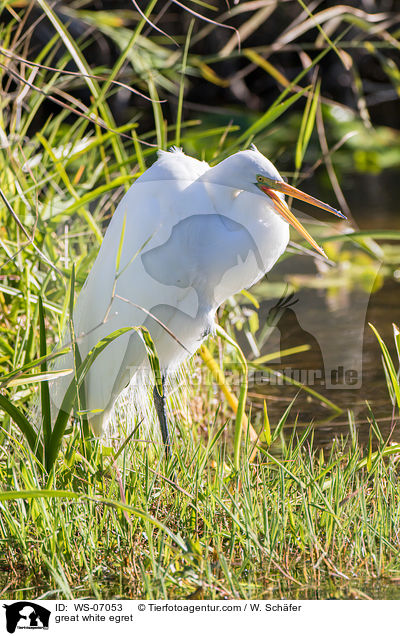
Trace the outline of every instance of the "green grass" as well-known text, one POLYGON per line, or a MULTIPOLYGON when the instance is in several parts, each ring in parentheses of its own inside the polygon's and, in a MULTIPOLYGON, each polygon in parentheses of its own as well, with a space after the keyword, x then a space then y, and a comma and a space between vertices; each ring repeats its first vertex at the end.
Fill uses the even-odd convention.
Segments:
MULTIPOLYGON (((199 80, 224 83, 212 68, 218 56, 197 56, 190 49, 214 24, 206 23, 177 38, 181 46, 173 51, 167 37, 145 35, 146 21, 133 11, 126 26, 124 16, 67 9, 113 39, 119 51, 113 69, 90 67, 85 57, 85 43, 74 41, 47 1, 39 4, 56 31, 46 46, 26 60, 26 49, 11 2, 3 3, 0 18, 0 76, 3 94, 0 103, 0 244, 1 248, 0 321, 0 596, 12 598, 32 597, 71 598, 77 596, 144 598, 251 598, 282 595, 312 597, 363 594, 372 582, 400 577, 398 540, 400 487, 398 477, 400 447, 384 440, 371 413, 370 444, 361 447, 349 412, 349 438, 334 439, 330 451, 313 448, 312 431, 286 434, 287 410, 277 422, 247 402, 244 376, 236 396, 236 427, 226 400, 219 398, 222 385, 193 386, 188 398, 192 417, 175 417, 174 456, 167 466, 159 443, 142 439, 140 426, 126 439, 122 430, 107 444, 92 439, 83 417, 74 424, 65 417, 51 431, 47 385, 54 347, 69 324, 70 309, 95 258, 106 227, 121 196, 155 158, 157 149, 178 142, 189 152, 214 163, 254 141, 275 162, 286 146, 295 156, 291 179, 296 182, 320 168, 341 198, 331 155, 324 152, 325 131, 345 170, 354 160, 361 169, 398 165, 398 133, 383 127, 371 131, 366 110, 346 110, 345 124, 335 121, 335 106, 326 97, 316 69, 327 55, 352 55, 357 43, 349 39, 348 24, 357 19, 368 45, 398 90, 398 76, 387 61, 394 45, 385 29, 374 37, 366 14, 355 16, 351 6, 324 46, 304 42, 303 51, 314 56, 309 65, 290 82, 268 59, 268 52, 227 44, 227 59, 241 56, 266 72, 282 92, 262 113, 245 113, 231 121, 185 120, 183 112, 186 85, 199 80), (127 124, 117 126, 107 100, 119 83, 148 97, 127 124), (257 430, 263 430, 263 450, 250 462, 254 446, 238 426, 243 409, 257 430), (42 413, 39 434, 32 424, 32 406, 40 400, 42 413), (60 106, 36 129, 38 118, 48 101, 60 106), (361 149, 348 138, 349 126, 360 131, 361 149), (77 86, 87 89, 90 98, 86 104, 73 93, 77 86), (172 97, 177 105, 176 115, 166 119, 172 97), (143 128, 142 119, 152 112, 153 126, 143 128), (388 152, 377 154, 383 140, 389 142, 388 152)), ((391 229, 345 234, 317 226, 316 231, 348 288, 363 285, 373 264, 383 261, 387 276, 398 267, 398 233, 391 229)), ((223 372, 237 364, 238 352, 229 342, 239 329, 254 341, 258 332, 257 302, 266 295, 281 296, 265 281, 254 291, 226 302, 218 317, 228 336, 225 342, 208 342, 211 357, 222 362, 223 372)), ((399 404, 398 366, 377 334, 382 350, 388 388, 388 412, 399 404)), ((75 378, 66 407, 68 415, 90 362, 75 358, 75 378)), ((341 409, 314 389, 296 384, 333 413, 341 409)), ((156 375, 157 358, 150 338, 142 331, 156 375)), ((300 26, 306 34, 313 29, 312 20, 304 13, 300 26)), ((248 364, 274 374, 263 357, 248 364)), ((318 276, 319 286, 330 285, 330 272, 318 276)), ((297 39, 295 27, 285 34, 288 46, 297 39)), ((358 104, 362 104, 362 87, 355 81, 358 104)), ((92 353, 93 358, 107 342, 101 342, 92 353)), ((263 17, 254 13, 254 29, 263 17)), ((154 1, 146 11, 153 19, 154 1)))
MULTIPOLYGON (((386 445, 378 440, 378 450, 368 453, 359 446, 353 429, 353 438, 335 440, 329 452, 313 450, 311 432, 289 438, 282 447, 278 442, 253 465, 245 459, 251 448, 244 449, 240 472, 233 472, 229 446, 216 428, 210 430, 207 441, 179 425, 172 463, 165 467, 162 448, 130 440, 115 463, 110 450, 94 443, 90 462, 78 452, 80 431, 75 429, 53 469, 49 491, 35 457, 8 434, 0 450, 1 511, 0 538, 2 545, 1 567, 9 585, 2 595, 8 598, 36 597, 46 593, 46 598, 72 598, 80 596, 138 598, 237 598, 341 596, 349 586, 361 591, 376 580, 389 582, 400 575, 398 536, 400 501, 399 465, 400 445, 386 445)), ((121 441, 114 442, 114 453, 121 441)))
MULTIPOLYGON (((369 597, 376 581, 389 586, 400 574, 398 538, 400 507, 400 445, 384 439, 371 411, 369 445, 360 446, 351 412, 348 416, 349 435, 333 438, 330 450, 314 448, 312 427, 283 435, 291 404, 271 431, 266 409, 264 413, 264 441, 255 460, 251 460, 253 445, 247 435, 240 449, 239 463, 232 452, 233 422, 221 415, 211 420, 213 387, 201 393, 208 412, 188 424, 179 417, 172 417, 175 434, 172 459, 166 462, 162 444, 146 438, 139 425, 124 442, 118 435, 106 445, 87 436, 83 440, 78 423, 68 433, 50 471, 46 472, 33 451, 19 440, 14 428, 3 429, 0 450, 0 541, 3 547, 0 574, 8 575, 3 594, 8 598, 72 598, 86 594, 93 597, 222 599, 278 597, 315 598, 369 597), (206 433, 202 430, 205 421, 211 422, 206 433)), ((391 372, 396 363, 376 331, 383 352, 390 398, 395 409, 399 386, 398 377, 391 372)), ((398 328, 393 331, 398 345, 398 328)))

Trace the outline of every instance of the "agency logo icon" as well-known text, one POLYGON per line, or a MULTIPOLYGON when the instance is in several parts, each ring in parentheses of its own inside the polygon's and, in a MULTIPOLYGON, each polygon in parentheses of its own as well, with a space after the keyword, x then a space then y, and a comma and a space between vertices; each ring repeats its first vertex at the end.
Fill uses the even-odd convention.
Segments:
POLYGON ((47 630, 49 625, 50 611, 41 605, 28 601, 20 601, 9 604, 4 604, 6 616, 6 628, 8 633, 13 634, 15 633, 16 629, 43 629, 47 630))

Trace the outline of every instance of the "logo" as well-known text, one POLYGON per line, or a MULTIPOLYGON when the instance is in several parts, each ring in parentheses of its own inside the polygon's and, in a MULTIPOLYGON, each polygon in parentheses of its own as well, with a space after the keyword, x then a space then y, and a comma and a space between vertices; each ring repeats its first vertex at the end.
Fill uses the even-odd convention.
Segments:
POLYGON ((51 612, 47 609, 33 602, 25 601, 19 601, 4 606, 6 614, 6 628, 8 633, 13 634, 16 629, 48 629, 50 616, 51 612))

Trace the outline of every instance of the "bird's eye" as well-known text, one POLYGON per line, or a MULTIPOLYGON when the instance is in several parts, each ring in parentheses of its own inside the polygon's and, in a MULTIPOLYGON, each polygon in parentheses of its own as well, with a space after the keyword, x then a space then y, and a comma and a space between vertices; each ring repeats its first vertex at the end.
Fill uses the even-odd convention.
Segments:
POLYGON ((262 176, 258 175, 257 177, 257 181, 260 182, 264 181, 263 180, 262 176))

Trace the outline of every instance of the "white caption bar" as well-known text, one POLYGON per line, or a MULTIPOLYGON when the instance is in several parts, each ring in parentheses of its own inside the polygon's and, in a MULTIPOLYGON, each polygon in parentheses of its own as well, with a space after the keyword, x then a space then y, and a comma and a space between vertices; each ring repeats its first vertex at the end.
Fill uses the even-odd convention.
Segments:
POLYGON ((398 621, 400 601, 287 601, 283 600, 223 601, 141 601, 115 600, 107 601, 85 600, 61 601, 15 601, 3 599, 0 605, 0 634, 11 634, 29 636, 35 630, 37 636, 44 634, 99 636, 105 635, 160 634, 167 636, 196 633, 208 628, 210 636, 226 629, 230 636, 247 635, 249 629, 260 635, 269 633, 273 630, 279 630, 279 634, 297 635, 305 633, 309 636, 338 636, 355 632, 365 635, 380 633, 386 629, 391 632, 398 621))

